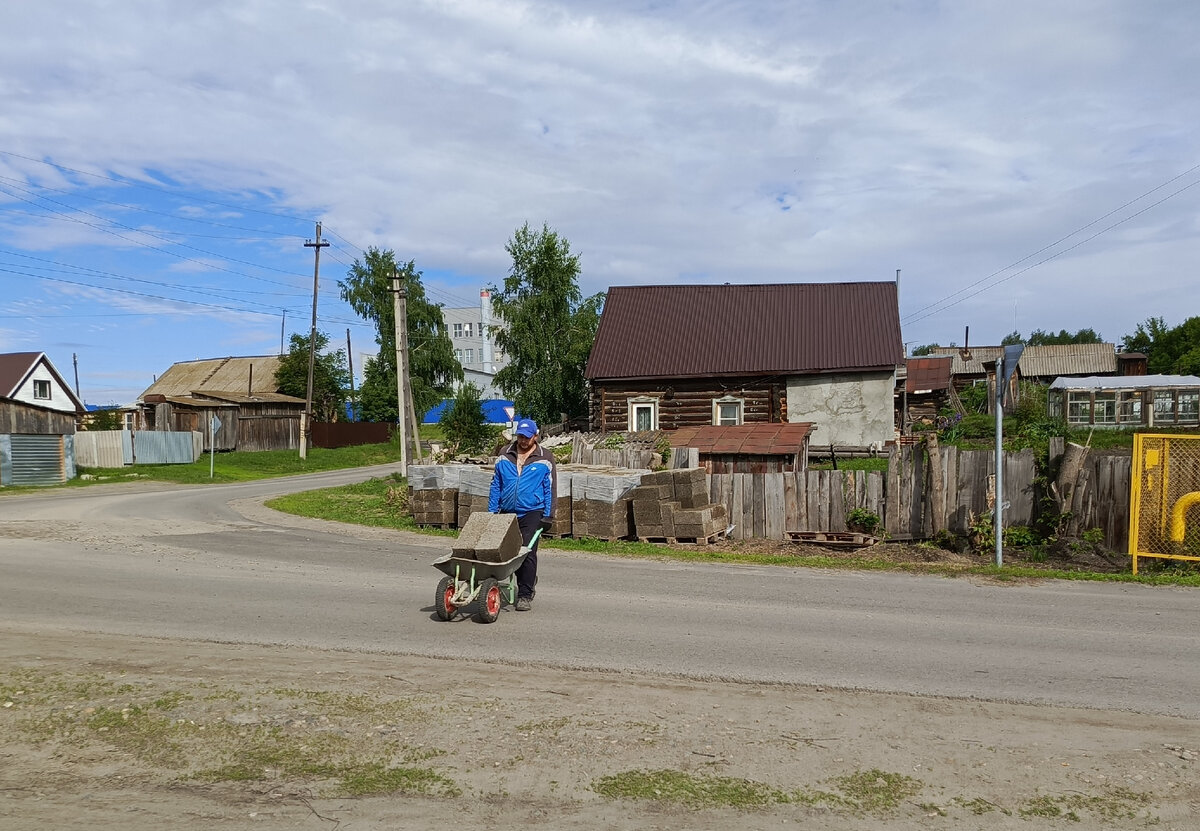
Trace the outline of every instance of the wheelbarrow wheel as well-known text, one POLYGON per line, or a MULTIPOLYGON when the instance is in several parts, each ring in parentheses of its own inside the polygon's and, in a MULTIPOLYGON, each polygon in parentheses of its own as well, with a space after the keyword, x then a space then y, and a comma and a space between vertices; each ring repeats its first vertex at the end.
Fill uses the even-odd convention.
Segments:
POLYGON ((478 619, 484 623, 492 623, 498 618, 502 603, 502 592, 495 578, 486 578, 481 582, 478 600, 478 619))
POLYGON ((435 597, 435 609, 438 617, 444 621, 450 620, 458 610, 452 601, 456 592, 456 579, 447 575, 440 580, 435 597))

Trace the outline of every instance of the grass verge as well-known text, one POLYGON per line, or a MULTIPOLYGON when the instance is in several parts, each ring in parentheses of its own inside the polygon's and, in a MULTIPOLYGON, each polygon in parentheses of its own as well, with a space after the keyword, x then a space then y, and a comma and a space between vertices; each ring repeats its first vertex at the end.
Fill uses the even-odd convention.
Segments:
MULTIPOLYGON (((677 548, 638 542, 612 542, 584 538, 580 539, 544 539, 540 545, 545 548, 599 553, 607 556, 646 559, 668 559, 676 561, 875 571, 895 571, 946 576, 980 576, 1003 581, 1025 579, 1051 579, 1200 587, 1200 575, 1181 571, 1133 575, 1129 573, 1105 573, 1023 565, 994 566, 958 561, 900 561, 889 559, 882 553, 874 556, 869 548, 853 557, 818 554, 790 554, 734 550, 716 547, 677 548)), ((356 484, 291 494, 268 501, 267 507, 295 515, 456 538, 457 531, 417 526, 403 509, 406 493, 405 481, 397 475, 356 484)))
POLYGON ((392 444, 374 444, 332 449, 312 448, 305 459, 300 459, 298 451, 227 452, 204 456, 192 464, 168 465, 141 465, 119 468, 79 468, 80 475, 65 486, 86 486, 115 480, 142 479, 188 484, 229 483, 391 463, 399 460, 399 453, 392 444), (214 471, 210 479, 210 463, 214 471))

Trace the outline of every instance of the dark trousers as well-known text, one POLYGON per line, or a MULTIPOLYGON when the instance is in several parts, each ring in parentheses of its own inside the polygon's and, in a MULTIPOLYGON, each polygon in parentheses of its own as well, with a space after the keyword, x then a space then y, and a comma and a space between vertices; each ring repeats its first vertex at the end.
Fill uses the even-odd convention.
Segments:
MULTIPOLYGON (((518 591, 518 597, 532 598, 534 594, 537 580, 537 544, 535 544, 516 572, 518 591)), ((541 523, 543 511, 538 510, 518 515, 518 525, 524 545, 528 545, 541 523)))

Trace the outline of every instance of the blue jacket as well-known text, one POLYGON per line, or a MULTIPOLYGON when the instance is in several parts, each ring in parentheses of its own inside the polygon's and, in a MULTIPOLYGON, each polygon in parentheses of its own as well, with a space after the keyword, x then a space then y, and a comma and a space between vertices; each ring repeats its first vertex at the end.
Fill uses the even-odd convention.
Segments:
POLYGON ((556 495, 556 468, 553 454, 539 445, 526 461, 523 467, 518 469, 516 444, 514 441, 496 461, 489 496, 489 511, 493 513, 515 513, 519 515, 541 509, 545 518, 552 517, 556 495))

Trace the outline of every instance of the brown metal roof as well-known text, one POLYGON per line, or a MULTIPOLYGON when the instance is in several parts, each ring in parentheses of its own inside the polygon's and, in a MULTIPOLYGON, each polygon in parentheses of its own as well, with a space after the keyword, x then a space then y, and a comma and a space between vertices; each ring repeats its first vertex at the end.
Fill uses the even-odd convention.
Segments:
POLYGON ((44 353, 40 352, 0 353, 0 398, 12 398, 26 380, 39 364, 43 364, 56 380, 75 406, 77 411, 85 411, 86 407, 44 353))
POLYGON ((808 373, 893 368, 904 363, 895 282, 729 285, 619 286, 609 289, 585 375, 588 379, 689 377, 808 373))
POLYGON ((905 387, 907 392, 946 390, 951 384, 951 367, 953 359, 949 356, 941 357, 920 357, 907 359, 907 375, 905 387))
POLYGON ((280 361, 280 356, 255 356, 251 357, 231 357, 181 362, 173 365, 148 388, 142 394, 142 399, 151 394, 169 396, 190 396, 196 393, 207 395, 211 392, 231 392, 243 396, 258 396, 278 393, 274 375, 280 361))
POLYGON ((667 434, 672 447, 694 447, 704 454, 775 455, 793 455, 803 450, 805 441, 813 427, 808 423, 760 423, 734 426, 705 426, 680 428, 667 434))
POLYGON ((0 397, 11 398, 32 370, 43 354, 39 352, 14 353, 0 354, 0 397))

